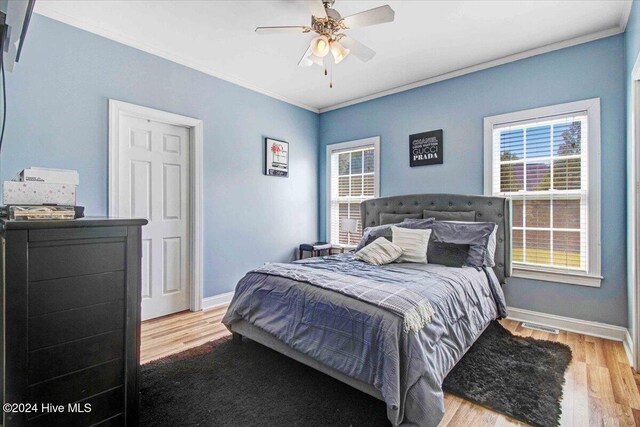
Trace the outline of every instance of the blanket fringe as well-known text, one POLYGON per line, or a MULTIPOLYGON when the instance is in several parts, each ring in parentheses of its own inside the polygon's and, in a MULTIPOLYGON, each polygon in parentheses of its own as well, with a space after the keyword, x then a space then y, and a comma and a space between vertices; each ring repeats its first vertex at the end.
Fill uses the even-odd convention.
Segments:
POLYGON ((429 301, 425 301, 411 309, 404 314, 403 328, 405 333, 416 331, 424 327, 428 322, 429 324, 434 316, 434 311, 429 301))

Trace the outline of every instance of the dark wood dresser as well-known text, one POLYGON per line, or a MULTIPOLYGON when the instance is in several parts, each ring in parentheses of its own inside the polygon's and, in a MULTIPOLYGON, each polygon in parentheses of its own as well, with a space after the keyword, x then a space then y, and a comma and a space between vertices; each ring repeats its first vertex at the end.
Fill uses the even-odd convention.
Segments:
POLYGON ((107 426, 121 425, 134 426, 138 424, 139 396, 138 374, 140 338, 141 227, 148 221, 135 219, 88 218, 69 221, 16 221, 0 220, 3 276, 2 315, 3 395, 3 404, 14 404, 10 412, 3 411, 3 426, 107 426))

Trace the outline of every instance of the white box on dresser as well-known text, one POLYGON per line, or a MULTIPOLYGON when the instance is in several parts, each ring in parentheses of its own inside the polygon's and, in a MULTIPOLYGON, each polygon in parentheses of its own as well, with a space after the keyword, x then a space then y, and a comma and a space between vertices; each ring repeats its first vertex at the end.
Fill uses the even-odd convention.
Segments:
POLYGON ((76 206, 76 195, 77 185, 36 182, 5 181, 3 191, 3 203, 6 205, 30 205, 53 204, 72 206, 76 206))
POLYGON ((22 170, 19 174, 20 181, 27 182, 36 182, 53 183, 73 185, 79 185, 79 175, 77 171, 73 170, 31 167, 22 170))

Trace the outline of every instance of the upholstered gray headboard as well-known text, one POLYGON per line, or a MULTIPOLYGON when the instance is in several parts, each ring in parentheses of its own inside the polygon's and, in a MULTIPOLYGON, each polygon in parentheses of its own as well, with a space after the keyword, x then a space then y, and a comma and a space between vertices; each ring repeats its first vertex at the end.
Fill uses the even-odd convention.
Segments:
POLYGON ((496 254, 496 264, 494 270, 500 282, 504 284, 507 277, 511 276, 511 204, 509 198, 486 196, 451 194, 417 194, 386 197, 368 200, 361 203, 361 216, 364 227, 376 226, 380 224, 380 213, 422 213, 423 209, 445 211, 476 211, 476 222, 492 222, 498 224, 496 254))

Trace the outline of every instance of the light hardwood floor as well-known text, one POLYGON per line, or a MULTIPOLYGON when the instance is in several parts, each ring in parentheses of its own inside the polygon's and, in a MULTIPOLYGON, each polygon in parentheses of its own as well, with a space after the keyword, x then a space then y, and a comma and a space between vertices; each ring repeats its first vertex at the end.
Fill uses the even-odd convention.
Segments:
MULTIPOLYGON (((515 334, 562 342, 570 346, 573 352, 573 360, 567 372, 562 409, 561 425, 574 427, 601 426, 640 426, 640 375, 635 375, 629 365, 622 344, 618 342, 562 331, 557 335, 522 328, 519 323, 504 319, 501 323, 515 334)), ((220 322, 226 310, 226 306, 200 312, 183 312, 148 321, 142 323, 141 362, 145 363, 225 336, 230 334, 220 322)), ((510 418, 448 394, 445 399, 446 412, 440 426, 460 427, 465 426, 504 426, 525 425, 510 418)))

